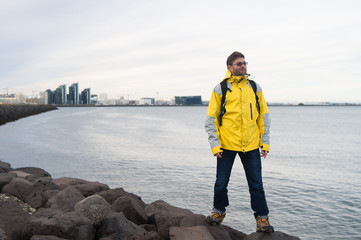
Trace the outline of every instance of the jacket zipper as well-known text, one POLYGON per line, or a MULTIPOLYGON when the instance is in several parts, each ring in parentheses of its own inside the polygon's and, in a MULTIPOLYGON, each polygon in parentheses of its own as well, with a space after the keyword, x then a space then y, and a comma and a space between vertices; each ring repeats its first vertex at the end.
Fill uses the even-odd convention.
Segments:
POLYGON ((252 103, 250 103, 250 110, 251 116, 251 120, 253 120, 252 106, 252 103))

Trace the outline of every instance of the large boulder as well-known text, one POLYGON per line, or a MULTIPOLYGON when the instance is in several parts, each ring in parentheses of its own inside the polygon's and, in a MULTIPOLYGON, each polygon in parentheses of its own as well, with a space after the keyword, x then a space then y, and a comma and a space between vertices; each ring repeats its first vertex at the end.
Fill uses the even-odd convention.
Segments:
POLYGON ((0 173, 5 173, 11 171, 12 169, 10 164, 2 161, 0 161, 0 173))
POLYGON ((139 201, 134 198, 127 196, 122 196, 117 199, 112 205, 112 210, 118 212, 123 212, 126 218, 131 221, 139 225, 148 223, 148 218, 144 209, 140 204, 139 201))
POLYGON ((24 229, 23 234, 23 239, 28 239, 35 235, 46 235, 55 236, 61 238, 69 239, 86 240, 90 240, 94 239, 95 231, 92 224, 90 220, 81 214, 75 211, 71 212, 64 212, 60 210, 56 209, 49 209, 43 208, 38 210, 35 214, 30 217, 24 229))
MULTIPOLYGON (((22 239, 21 234, 21 232, 30 216, 28 213, 23 210, 19 203, 18 203, 14 201, 0 201, 0 227, 5 233, 8 239, 14 240, 18 240, 22 239)), ((2 235, 4 234, 0 234, 0 236, 2 235)))
POLYGON ((215 240, 209 232, 206 227, 202 226, 196 226, 192 227, 171 227, 170 230, 170 240, 215 240))
POLYGON ((47 209, 48 208, 52 208, 57 209, 64 211, 73 211, 74 209, 75 204, 77 204, 77 203, 85 198, 82 194, 77 188, 73 187, 67 187, 67 188, 61 191, 54 196, 50 198, 46 204, 47 209))
POLYGON ((116 189, 111 189, 97 193, 99 195, 105 199, 111 204, 120 197, 125 196, 127 196, 136 199, 142 207, 143 208, 147 207, 146 206, 146 204, 140 199, 142 198, 134 194, 127 192, 122 188, 114 188, 116 189))
POLYGON ((179 227, 182 220, 184 218, 188 215, 193 215, 193 213, 189 210, 176 207, 170 205, 162 200, 159 200, 154 202, 146 207, 146 212, 148 216, 150 223, 154 223, 157 227, 158 232, 163 239, 169 239, 169 231, 170 227, 174 226, 179 227))
POLYGON ((5 185, 6 185, 11 182, 11 181, 14 177, 13 175, 6 173, 1 173, 0 171, 0 193, 2 189, 5 185))
POLYGON ((33 183, 23 178, 19 177, 14 177, 11 181, 11 182, 4 186, 2 190, 3 193, 8 193, 11 195, 15 196, 23 201, 25 201, 25 196, 29 189, 30 189, 33 187, 33 183))
POLYGON ((87 183, 75 185, 73 186, 75 187, 79 190, 80 190, 82 194, 86 197, 93 195, 97 193, 105 190, 109 190, 109 186, 105 184, 97 182, 89 182, 87 183))
POLYGON ((205 227, 215 240, 242 240, 247 235, 243 233, 226 226, 222 225, 218 225, 214 226, 208 224, 205 220, 205 215, 193 214, 192 215, 188 215, 184 217, 181 221, 179 225, 181 227, 186 227, 201 226, 205 227))
POLYGON ((145 229, 137 225, 130 221, 125 217, 123 213, 113 212, 112 211, 103 221, 102 226, 98 229, 97 234, 97 238, 102 239, 127 239, 134 235, 138 233, 145 233, 146 231, 145 229))
POLYGON ((60 177, 62 178, 53 179, 52 182, 56 184, 62 190, 63 190, 70 186, 74 186, 75 185, 88 183, 88 181, 80 179, 74 178, 64 177, 60 177))
POLYGON ((88 197, 79 202, 75 205, 75 211, 79 212, 91 220, 93 224, 97 226, 101 223, 104 218, 110 213, 111 209, 111 205, 103 198, 98 195, 95 195, 88 197))
POLYGON ((267 233, 255 232, 251 234, 244 238, 244 240, 300 240, 300 238, 292 236, 286 234, 281 232, 276 231, 272 233, 267 233))
POLYGON ((160 236, 158 232, 154 231, 149 231, 151 232, 139 232, 133 235, 126 240, 163 240, 160 236))
POLYGON ((9 239, 6 234, 4 230, 1 228, 0 229, 0 240, 9 240, 9 239))

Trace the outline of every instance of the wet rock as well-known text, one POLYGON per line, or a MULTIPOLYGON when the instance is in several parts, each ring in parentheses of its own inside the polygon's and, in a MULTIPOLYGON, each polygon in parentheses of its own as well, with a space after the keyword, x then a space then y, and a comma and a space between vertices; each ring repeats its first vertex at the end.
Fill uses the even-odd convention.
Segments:
POLYGON ((95 195, 88 197, 83 200, 79 202, 75 205, 75 211, 76 211, 82 214, 91 220, 93 224, 97 226, 101 223, 106 216, 110 213, 111 209, 111 205, 103 198, 98 195, 95 195))
POLYGON ((27 212, 24 211, 18 202, 12 201, 0 201, 0 227, 5 233, 8 239, 14 240, 21 239, 21 232, 30 216, 27 212))
POLYGON ((139 201, 131 197, 127 196, 122 196, 117 199, 112 205, 112 210, 118 212, 123 212, 126 218, 131 221, 139 225, 148 223, 148 218, 144 209, 139 203, 139 201))
POLYGON ((73 211, 74 209, 75 204, 77 204, 77 203, 85 198, 82 194, 77 188, 73 187, 67 187, 67 188, 61 191, 51 198, 50 198, 46 204, 47 209, 48 208, 52 208, 57 209, 64 211, 73 211))
POLYGON ((24 239, 28 239, 35 235, 46 235, 55 236, 59 238, 71 239, 84 240, 89 240, 94 239, 95 231, 92 224, 90 220, 81 214, 75 211, 71 212, 64 212, 60 210, 56 209, 49 209, 43 208, 38 210, 35 214, 30 217, 24 229, 23 236, 24 239))
POLYGON ((170 230, 170 240, 214 240, 214 239, 205 226, 195 226, 193 227, 171 227, 170 230))
POLYGON ((98 229, 97 236, 100 239, 127 239, 137 233, 147 232, 145 230, 145 229, 128 220, 124 215, 123 213, 113 212, 112 211, 103 221, 103 222, 102 226, 98 229))
POLYGON ((251 234, 244 238, 244 240, 300 240, 300 238, 288 235, 284 233, 275 231, 274 233, 265 233, 255 232, 251 234))

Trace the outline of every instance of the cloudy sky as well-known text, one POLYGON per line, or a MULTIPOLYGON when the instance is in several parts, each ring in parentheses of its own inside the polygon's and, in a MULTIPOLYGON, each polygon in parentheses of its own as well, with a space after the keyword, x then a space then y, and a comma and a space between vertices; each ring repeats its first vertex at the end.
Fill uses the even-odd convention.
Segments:
POLYGON ((244 53, 249 64, 248 71, 262 87, 267 101, 272 102, 304 102, 321 101, 344 102, 361 102, 361 1, 355 0, 272 0, 235 0, 209 1, 193 0, 109 0, 105 1, 85 0, 0 0, 0 92, 31 94, 78 82, 80 90, 90 87, 93 94, 107 93, 110 98, 124 97, 134 99, 149 97, 167 99, 177 95, 201 95, 203 100, 209 100, 212 89, 226 75, 226 61, 229 54, 236 50, 244 53))

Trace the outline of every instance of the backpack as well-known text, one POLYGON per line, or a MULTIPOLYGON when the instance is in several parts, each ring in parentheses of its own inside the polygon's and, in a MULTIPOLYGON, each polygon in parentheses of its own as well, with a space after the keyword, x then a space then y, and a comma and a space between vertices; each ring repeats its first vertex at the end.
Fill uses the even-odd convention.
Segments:
MULTIPOLYGON (((219 126, 222 126, 222 118, 225 113, 226 113, 225 104, 225 97, 227 93, 227 91, 230 91, 231 93, 231 89, 228 88, 227 83, 227 78, 220 83, 222 92, 221 106, 219 118, 219 126)), ((255 95, 256 100, 256 104, 258 113, 260 113, 259 96, 258 98, 257 92, 257 88, 256 83, 252 80, 248 80, 251 85, 255 95)))

